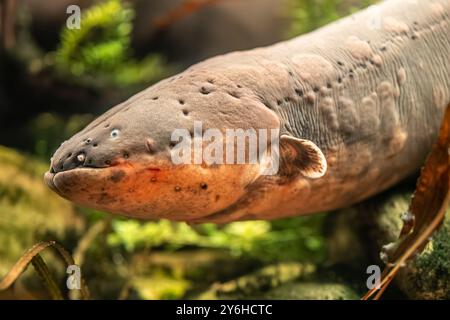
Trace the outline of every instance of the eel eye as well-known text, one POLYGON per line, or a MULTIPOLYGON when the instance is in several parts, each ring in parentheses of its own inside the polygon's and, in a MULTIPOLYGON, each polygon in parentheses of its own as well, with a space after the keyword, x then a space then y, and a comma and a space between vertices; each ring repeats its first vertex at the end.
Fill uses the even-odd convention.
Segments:
POLYGON ((112 130, 110 135, 111 135, 112 138, 117 138, 119 135, 120 131, 117 129, 113 129, 115 130, 112 130))

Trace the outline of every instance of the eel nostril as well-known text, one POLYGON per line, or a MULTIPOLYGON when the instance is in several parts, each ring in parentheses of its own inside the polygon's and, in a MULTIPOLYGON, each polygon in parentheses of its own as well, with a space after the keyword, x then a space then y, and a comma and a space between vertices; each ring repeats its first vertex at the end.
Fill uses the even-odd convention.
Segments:
POLYGON ((205 94, 203 95, 207 95, 212 92, 207 88, 205 87, 201 87, 200 89, 200 93, 205 94))
POLYGON ((77 155, 77 161, 81 163, 84 163, 85 159, 85 155, 82 153, 81 153, 77 155))
POLYGON ((85 144, 87 145, 91 143, 93 141, 91 140, 93 139, 89 138, 85 140, 85 144))

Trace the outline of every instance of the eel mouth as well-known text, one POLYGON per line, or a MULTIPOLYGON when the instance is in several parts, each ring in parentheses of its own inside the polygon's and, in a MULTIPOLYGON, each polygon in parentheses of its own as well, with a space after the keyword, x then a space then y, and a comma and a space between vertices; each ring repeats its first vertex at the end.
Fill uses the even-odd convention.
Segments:
POLYGON ((144 162, 132 163, 128 162, 119 162, 107 167, 94 168, 90 167, 80 167, 58 172, 50 170, 44 174, 44 180, 48 187, 62 197, 79 205, 128 217, 142 219, 157 219, 161 218, 180 221, 190 221, 225 209, 242 197, 245 192, 244 186, 254 179, 254 175, 257 170, 248 170, 248 166, 221 166, 209 169, 204 167, 187 165, 175 166, 161 160, 152 163, 144 162))
POLYGON ((69 178, 72 176, 95 175, 99 173, 113 167, 78 167, 73 169, 57 172, 55 172, 52 168, 44 174, 44 181, 50 189, 62 197, 67 198, 66 194, 68 189, 63 188, 65 178, 69 178))

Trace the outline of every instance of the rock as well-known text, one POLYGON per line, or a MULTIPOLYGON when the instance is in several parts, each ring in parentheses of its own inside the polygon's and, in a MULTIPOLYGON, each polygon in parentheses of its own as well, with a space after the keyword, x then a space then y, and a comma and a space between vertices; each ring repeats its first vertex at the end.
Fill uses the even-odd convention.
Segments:
POLYGON ((353 300, 360 299, 356 292, 352 290, 349 286, 339 283, 299 282, 301 283, 290 283, 274 289, 265 295, 264 298, 271 299, 296 300, 353 300))
POLYGON ((450 299, 450 212, 448 212, 443 227, 433 236, 433 240, 429 243, 421 255, 420 255, 400 272, 397 281, 399 286, 410 298, 417 299, 450 299))
MULTIPOLYGON (((381 246, 393 242, 397 239, 403 224, 401 217, 408 207, 411 199, 412 188, 397 187, 350 209, 344 209, 337 213, 333 220, 340 222, 333 226, 329 232, 330 255, 335 257, 335 261, 354 266, 363 262, 360 273, 370 264, 378 264, 382 270, 384 265, 380 258, 381 246)), ((450 210, 442 227, 438 230, 422 253, 414 258, 404 266, 396 277, 394 284, 406 297, 414 299, 450 299, 450 210)))
POLYGON ((216 283, 207 291, 199 295, 197 298, 202 299, 251 299, 255 298, 260 299, 264 299, 267 292, 284 284, 301 279, 305 278, 313 274, 316 268, 310 264, 293 263, 282 263, 266 266, 255 272, 224 283, 216 283))
MULTIPOLYGON (((450 299, 450 210, 446 216, 443 226, 438 230, 422 253, 409 262, 399 273, 396 278, 396 283, 399 287, 409 298, 416 299, 450 299)), ((398 191, 389 195, 377 206, 373 208, 370 223, 373 227, 373 231, 370 236, 378 249, 372 251, 374 256, 376 256, 381 246, 396 240, 403 225, 401 218, 402 214, 407 211, 411 197, 411 192, 404 192, 398 191)))

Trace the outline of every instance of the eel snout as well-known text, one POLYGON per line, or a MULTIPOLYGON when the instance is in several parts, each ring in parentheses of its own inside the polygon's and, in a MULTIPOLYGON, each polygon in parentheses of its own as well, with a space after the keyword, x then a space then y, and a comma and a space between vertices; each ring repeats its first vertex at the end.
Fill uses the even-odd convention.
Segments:
POLYGON ((129 158, 130 152, 121 140, 121 130, 117 128, 107 129, 109 128, 96 129, 96 130, 75 136, 69 140, 64 142, 55 153, 51 160, 50 172, 53 173, 63 172, 77 168, 103 168, 111 166, 121 160, 125 160, 129 158))

